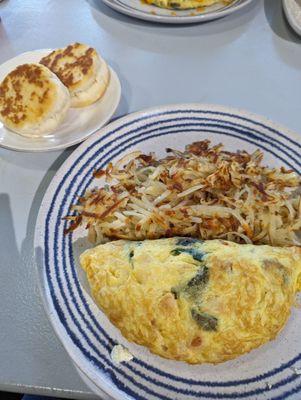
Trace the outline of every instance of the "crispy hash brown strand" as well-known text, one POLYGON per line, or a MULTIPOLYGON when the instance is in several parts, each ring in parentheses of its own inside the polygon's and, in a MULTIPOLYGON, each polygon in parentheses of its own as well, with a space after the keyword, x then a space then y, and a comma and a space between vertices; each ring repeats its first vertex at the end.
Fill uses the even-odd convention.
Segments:
POLYGON ((184 152, 170 149, 166 149, 168 156, 158 161, 153 153, 146 155, 137 150, 125 156, 114 165, 110 163, 105 170, 94 171, 94 178, 105 178, 107 184, 87 191, 72 208, 76 215, 65 217, 72 221, 66 232, 70 232, 80 225, 84 225, 89 231, 89 239, 93 242, 100 242, 109 239, 121 239, 138 240, 177 236, 189 236, 204 239, 222 238, 240 243, 252 243, 276 245, 300 245, 301 215, 301 177, 292 170, 269 168, 261 165, 263 154, 258 150, 251 154, 244 151, 233 152, 224 151, 222 144, 210 147, 210 140, 205 140, 187 145, 184 152))

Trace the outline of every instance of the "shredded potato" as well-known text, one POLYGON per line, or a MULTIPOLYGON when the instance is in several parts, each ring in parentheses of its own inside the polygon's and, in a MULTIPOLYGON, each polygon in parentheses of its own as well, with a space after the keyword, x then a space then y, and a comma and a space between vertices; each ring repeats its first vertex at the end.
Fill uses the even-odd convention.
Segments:
POLYGON ((167 149, 168 156, 158 161, 154 154, 145 155, 138 151, 126 155, 114 165, 110 163, 105 170, 94 171, 94 178, 104 177, 107 184, 87 191, 73 208, 76 214, 65 217, 71 221, 66 234, 83 224, 88 230, 90 240, 94 242, 103 242, 109 239, 121 239, 138 240, 177 236, 189 236, 204 239, 222 238, 240 243, 270 244, 278 246, 301 245, 301 177, 295 172, 284 168, 272 169, 261 165, 263 154, 258 150, 251 154, 244 151, 233 153, 224 151, 222 144, 210 147, 210 141, 207 140, 189 144, 184 152, 167 149))

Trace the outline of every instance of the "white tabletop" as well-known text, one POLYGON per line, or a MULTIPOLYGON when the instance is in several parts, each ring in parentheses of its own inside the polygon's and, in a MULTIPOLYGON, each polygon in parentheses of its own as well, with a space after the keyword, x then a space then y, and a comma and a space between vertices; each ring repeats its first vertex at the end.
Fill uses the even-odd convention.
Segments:
MULTIPOLYGON (((301 131, 301 40, 288 27, 282 12, 281 0, 258 0, 239 13, 221 20, 200 25, 172 26, 151 24, 120 15, 106 7, 100 0, 4 0, 0 5, 0 63, 22 52, 35 49, 60 47, 75 41, 80 41, 93 46, 100 51, 119 75, 122 86, 122 99, 115 117, 147 107, 161 104, 185 102, 197 102, 214 103, 243 108, 264 115, 297 131, 301 131)), ((87 387, 82 383, 66 353, 56 337, 45 315, 39 295, 33 257, 33 239, 36 217, 45 191, 51 179, 59 167, 72 151, 72 148, 62 152, 37 154, 21 153, 0 149, 0 361, 0 389, 82 399, 96 398, 87 387)))

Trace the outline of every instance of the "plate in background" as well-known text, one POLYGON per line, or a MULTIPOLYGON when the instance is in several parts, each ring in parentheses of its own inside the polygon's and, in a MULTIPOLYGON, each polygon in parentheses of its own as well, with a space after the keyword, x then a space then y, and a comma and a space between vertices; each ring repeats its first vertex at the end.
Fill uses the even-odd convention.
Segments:
POLYGON ((182 150, 186 144, 199 140, 210 139, 213 144, 224 143, 226 150, 244 149, 251 152, 260 147, 264 154, 264 162, 275 167, 283 166, 300 172, 301 163, 300 154, 301 148, 300 137, 285 128, 262 117, 243 111, 213 105, 186 104, 158 107, 129 115, 113 122, 90 137, 75 150, 58 171, 45 194, 37 220, 35 236, 35 250, 42 295, 47 313, 55 331, 75 364, 85 377, 88 384, 96 393, 103 391, 116 400, 172 400, 221 399, 278 400, 286 398, 299 400, 301 391, 301 377, 294 368, 301 369, 301 346, 300 342, 301 320, 301 311, 293 308, 290 320, 276 339, 234 360, 217 365, 192 365, 164 359, 149 352, 146 348, 128 342, 94 303, 90 296, 78 263, 79 254, 89 246, 84 228, 80 228, 69 235, 63 235, 68 222, 61 219, 70 212, 70 207, 85 190, 94 186, 92 175, 93 169, 104 168, 110 161, 114 162, 129 152, 138 149, 146 153, 154 151, 160 157, 164 155, 164 148, 171 147, 182 150), (109 357, 115 343, 123 344, 133 354, 134 360, 116 366, 109 357))
MULTIPOLYGON (((60 126, 51 134, 40 138, 28 138, 20 135, 4 127, 0 121, 0 146, 10 149, 19 151, 36 152, 41 152, 57 150, 66 148, 76 144, 84 140, 94 132, 103 126, 110 120, 116 109, 119 103, 121 95, 121 88, 119 78, 112 68, 110 68, 110 83, 103 97, 93 104, 89 106, 80 108, 69 108, 67 115, 60 126)), ((48 49, 44 49, 23 53, 17 56, 0 65, 0 82, 4 79, 7 74, 19 65, 26 63, 37 63, 43 57, 52 51, 48 49)))
POLYGON ((183 10, 171 10, 160 8, 156 6, 147 4, 140 0, 101 0, 107 5, 115 10, 127 15, 140 19, 155 22, 175 24, 184 24, 209 21, 220 18, 240 10, 254 0, 234 0, 230 5, 225 5, 222 0, 218 4, 202 8, 202 12, 195 9, 183 10))
POLYGON ((301 0, 283 0, 283 6, 285 14, 289 23, 296 33, 301 36, 301 0))

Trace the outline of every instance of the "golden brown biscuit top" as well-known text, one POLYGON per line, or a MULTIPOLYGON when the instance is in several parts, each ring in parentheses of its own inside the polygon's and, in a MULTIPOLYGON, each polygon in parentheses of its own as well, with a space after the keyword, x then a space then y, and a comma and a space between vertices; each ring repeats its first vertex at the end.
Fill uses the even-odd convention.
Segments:
POLYGON ((97 57, 97 52, 92 48, 80 43, 74 43, 62 49, 55 50, 45 57, 40 60, 40 63, 44 65, 57 75, 66 87, 70 88, 79 83, 83 78, 85 76, 89 75, 92 71, 95 57, 97 57))
POLYGON ((55 100, 53 93, 55 88, 55 84, 49 80, 50 74, 43 66, 33 64, 24 64, 19 66, 7 75, 0 85, 0 114, 7 125, 21 126, 28 122, 36 122, 46 114, 51 108, 55 100))

